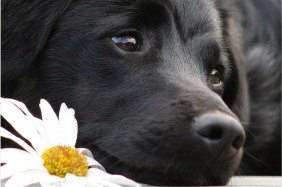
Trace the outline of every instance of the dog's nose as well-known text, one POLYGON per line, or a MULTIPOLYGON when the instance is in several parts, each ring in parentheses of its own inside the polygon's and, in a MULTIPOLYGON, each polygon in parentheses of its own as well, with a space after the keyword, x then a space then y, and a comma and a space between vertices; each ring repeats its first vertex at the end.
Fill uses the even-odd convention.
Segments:
POLYGON ((209 149, 213 156, 218 157, 228 157, 236 154, 243 145, 245 141, 245 132, 241 124, 233 117, 229 115, 219 112, 215 112, 213 113, 206 113, 195 119, 195 124, 194 128, 196 133, 200 139, 209 149))

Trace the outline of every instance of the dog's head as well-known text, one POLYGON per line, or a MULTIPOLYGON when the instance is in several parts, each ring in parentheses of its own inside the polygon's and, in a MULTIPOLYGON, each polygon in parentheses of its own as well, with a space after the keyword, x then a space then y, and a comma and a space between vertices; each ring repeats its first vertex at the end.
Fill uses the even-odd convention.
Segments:
POLYGON ((246 86, 240 46, 240 31, 239 24, 221 2, 207 1, 170 1, 144 0, 140 1, 124 0, 120 1, 110 0, 79 0, 73 2, 57 1, 47 6, 43 3, 33 2, 27 7, 14 7, 10 11, 8 3, 3 3, 3 42, 2 46, 4 95, 12 92, 12 96, 26 102, 32 109, 36 99, 45 98, 57 109, 62 102, 75 109, 79 125, 78 145, 91 149, 96 159, 104 165, 108 172, 121 174, 143 183, 163 185, 176 185, 225 184, 239 166, 245 135, 240 120, 247 121, 248 113, 246 86), (13 84, 6 84, 13 80, 13 84))

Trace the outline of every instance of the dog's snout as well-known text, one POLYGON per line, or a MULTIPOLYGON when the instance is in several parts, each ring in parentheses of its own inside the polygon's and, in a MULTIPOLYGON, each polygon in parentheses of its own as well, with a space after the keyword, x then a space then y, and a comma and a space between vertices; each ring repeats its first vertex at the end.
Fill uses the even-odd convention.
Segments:
POLYGON ((195 133, 199 136, 197 136, 200 140, 204 142, 205 146, 209 148, 213 156, 228 157, 236 154, 243 145, 245 141, 245 133, 243 128, 241 124, 234 118, 226 114, 219 112, 211 113, 204 114, 196 118, 194 125, 195 133))

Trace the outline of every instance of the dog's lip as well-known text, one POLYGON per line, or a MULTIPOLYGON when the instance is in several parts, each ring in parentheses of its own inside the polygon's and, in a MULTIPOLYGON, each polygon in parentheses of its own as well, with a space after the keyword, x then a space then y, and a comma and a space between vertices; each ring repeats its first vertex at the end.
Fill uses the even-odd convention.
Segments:
POLYGON ((155 183, 149 184, 152 185, 213 185, 223 185, 227 183, 234 173, 234 168, 225 166, 223 167, 227 169, 220 169, 219 165, 215 170, 215 172, 211 172, 211 168, 207 169, 206 167, 198 167, 202 170, 195 172, 197 171, 192 171, 187 167, 180 167, 180 163, 175 167, 172 165, 168 166, 154 167, 150 167, 142 165, 133 165, 126 160, 122 160, 97 147, 93 147, 95 150, 91 152, 95 153, 99 153, 93 156, 104 166, 109 173, 116 173, 124 175, 138 182, 145 183, 148 177, 154 180, 154 176, 158 179, 155 183), (161 182, 167 179, 165 178, 171 178, 166 183, 161 182), (208 182, 204 184, 195 182, 196 181, 200 182, 203 181, 208 182), (141 177, 145 175, 147 177, 141 177))

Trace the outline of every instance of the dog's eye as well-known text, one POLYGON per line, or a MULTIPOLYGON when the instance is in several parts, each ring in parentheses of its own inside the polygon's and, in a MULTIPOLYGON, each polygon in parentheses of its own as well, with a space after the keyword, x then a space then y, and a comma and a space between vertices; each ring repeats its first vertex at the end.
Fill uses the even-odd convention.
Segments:
POLYGON ((210 82, 214 85, 219 85, 221 82, 221 73, 219 69, 213 69, 213 70, 210 75, 210 82))
POLYGON ((113 37, 111 38, 114 43, 121 49, 124 51, 131 52, 137 51, 138 50, 140 41, 139 40, 137 37, 129 36, 119 36, 117 37, 113 37))

